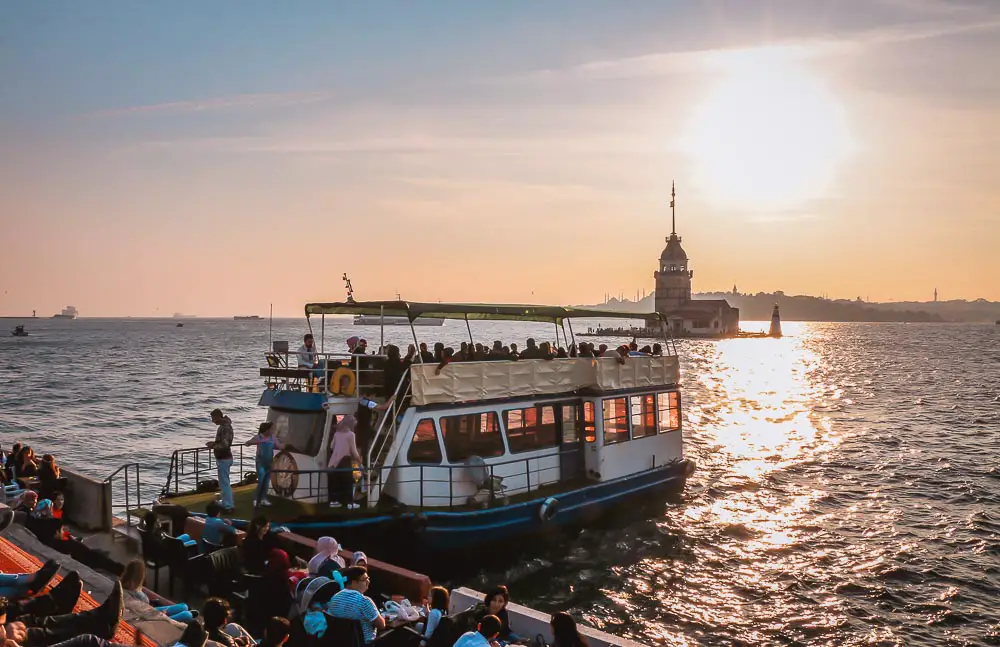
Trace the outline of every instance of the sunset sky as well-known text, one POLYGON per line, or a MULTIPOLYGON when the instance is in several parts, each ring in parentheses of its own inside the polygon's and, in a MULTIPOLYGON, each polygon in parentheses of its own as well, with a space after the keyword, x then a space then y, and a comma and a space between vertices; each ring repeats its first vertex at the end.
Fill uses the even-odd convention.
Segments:
POLYGON ((0 9, 0 314, 50 313, 74 303, 84 316, 268 313, 297 315, 306 301, 342 299, 341 273, 350 273, 359 298, 405 297, 414 300, 594 303, 608 293, 652 288, 655 264, 670 228, 670 182, 676 179, 678 228, 695 271, 694 290, 774 291, 881 300, 952 298, 1000 298, 1000 8, 998 0, 727 0, 628 2, 540 2, 3 2, 0 9))

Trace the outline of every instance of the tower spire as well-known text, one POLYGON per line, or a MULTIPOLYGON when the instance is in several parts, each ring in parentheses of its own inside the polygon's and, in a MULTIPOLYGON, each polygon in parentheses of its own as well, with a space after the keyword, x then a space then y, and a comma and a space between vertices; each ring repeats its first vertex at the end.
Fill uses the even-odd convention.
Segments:
POLYGON ((673 180, 672 182, 671 199, 670 203, 672 222, 672 236, 676 234, 675 203, 675 199, 676 195, 675 188, 675 183, 673 180))

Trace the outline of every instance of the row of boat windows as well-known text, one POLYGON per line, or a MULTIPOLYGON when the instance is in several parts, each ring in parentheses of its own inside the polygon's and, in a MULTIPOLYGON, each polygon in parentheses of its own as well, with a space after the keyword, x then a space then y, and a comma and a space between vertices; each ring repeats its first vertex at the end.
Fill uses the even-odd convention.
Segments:
MULTIPOLYGON (((497 413, 492 411, 452 416, 442 416, 439 420, 445 454, 450 463, 462 462, 472 456, 487 458, 503 456, 507 451, 514 454, 554 448, 560 445, 576 445, 582 431, 584 442, 596 442, 595 407, 594 402, 586 401, 581 408, 576 405, 546 405, 501 411, 504 426, 501 430, 497 413)), ((680 429, 679 393, 675 392, 604 399, 601 403, 603 416, 604 444, 609 445, 680 429)), ((431 417, 419 421, 407 455, 409 464, 438 464, 443 460, 437 425, 431 417)))

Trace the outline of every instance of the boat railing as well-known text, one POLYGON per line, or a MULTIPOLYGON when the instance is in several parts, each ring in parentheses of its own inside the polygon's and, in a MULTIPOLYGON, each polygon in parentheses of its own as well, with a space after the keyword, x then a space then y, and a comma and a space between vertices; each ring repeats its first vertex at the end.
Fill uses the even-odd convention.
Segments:
MULTIPOLYGON (((366 458, 366 465, 375 470, 382 467, 385 463, 395 440, 399 422, 403 412, 409 406, 411 398, 411 380, 404 376, 396 387, 389 407, 382 416, 374 437, 370 444, 366 458)), ((367 494, 369 501, 377 502, 384 483, 381 479, 368 479, 367 494)))
POLYGON ((132 516, 151 502, 142 500, 142 487, 138 463, 127 463, 122 465, 105 478, 103 482, 111 493, 105 504, 111 506, 106 518, 124 516, 127 524, 132 526, 132 516), (120 484, 121 488, 116 487, 120 484))
POLYGON ((315 353, 314 356, 320 366, 312 368, 298 365, 298 352, 288 351, 264 353, 268 366, 260 368, 260 374, 268 389, 337 395, 342 395, 342 385, 338 383, 339 379, 338 372, 342 369, 347 369, 352 375, 354 393, 366 394, 383 391, 384 383, 384 369, 387 357, 383 355, 366 355, 342 353, 315 353))
MULTIPOLYGON (((206 481, 217 480, 217 467, 213 450, 203 446, 175 450, 171 456, 166 482, 162 488, 160 496, 169 496, 210 489, 206 481)), ((232 481, 234 486, 244 482, 255 475, 255 451, 244 452, 244 445, 235 443, 232 447, 233 458, 232 481)))
MULTIPOLYGON (((369 469, 359 467, 315 470, 273 470, 272 481, 279 479, 279 475, 287 475, 291 478, 280 479, 298 484, 289 498, 320 504, 329 503, 329 489, 321 484, 320 476, 325 475, 329 479, 340 473, 350 472, 364 492, 367 483, 377 480, 381 490, 390 482, 395 489, 416 488, 419 499, 419 507, 440 510, 452 510, 473 505, 505 505, 511 497, 528 494, 560 482, 563 468, 560 464, 567 456, 572 460, 575 454, 583 453, 579 448, 555 454, 507 460, 478 466, 433 464, 399 466, 393 465, 369 469), (471 476, 472 470, 481 470, 479 482, 475 482, 471 476)), ((377 500, 367 499, 367 507, 374 508, 379 504, 377 500)))

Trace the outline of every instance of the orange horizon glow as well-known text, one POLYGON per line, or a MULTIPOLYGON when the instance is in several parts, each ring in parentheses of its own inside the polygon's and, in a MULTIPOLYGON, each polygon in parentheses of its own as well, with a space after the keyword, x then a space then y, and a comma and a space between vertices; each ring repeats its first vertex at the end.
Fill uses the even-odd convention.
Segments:
MULTIPOLYGON (((431 52, 432 38, 370 38, 388 53, 376 62, 360 42, 345 43, 333 58, 322 12, 299 25, 302 50, 280 47, 283 36, 267 31, 267 21, 246 26, 256 52, 271 37, 262 67, 183 40, 183 25, 153 8, 140 10, 163 41, 144 45, 126 39, 106 20, 80 31, 70 16, 43 19, 24 6, 23 33, 1 31, 13 52, 0 66, 11 99, 0 102, 0 276, 0 315, 49 315, 72 303, 85 316, 264 315, 270 303, 281 316, 298 316, 305 302, 341 300, 343 271, 354 278, 358 298, 432 301, 593 304, 610 295, 653 289, 652 273, 670 228, 670 184, 677 182, 677 225, 694 270, 693 292, 775 292, 879 301, 930 301, 936 287, 942 299, 999 299, 1000 159, 1000 89, 989 63, 1000 58, 1000 7, 974 7, 962 12, 892 1, 861 27, 832 9, 820 28, 789 13, 770 40, 742 26, 779 16, 749 3, 710 15, 695 7, 662 8, 663 29, 649 31, 624 12, 605 17, 649 40, 604 36, 595 17, 577 16, 601 51, 525 34, 514 49, 502 29, 467 7, 458 15, 474 43, 442 42, 431 52), (136 72, 144 57, 155 57, 150 79, 136 72), (90 46, 91 39, 108 40, 110 55, 90 46), (659 34, 687 33, 684 46, 659 34), (91 63, 73 74, 75 56, 91 63), (155 59, 157 43, 173 54, 155 59)), ((560 14, 538 6, 532 19, 539 25, 560 25, 560 14)))

